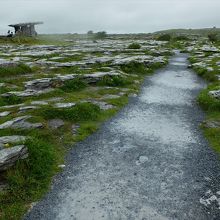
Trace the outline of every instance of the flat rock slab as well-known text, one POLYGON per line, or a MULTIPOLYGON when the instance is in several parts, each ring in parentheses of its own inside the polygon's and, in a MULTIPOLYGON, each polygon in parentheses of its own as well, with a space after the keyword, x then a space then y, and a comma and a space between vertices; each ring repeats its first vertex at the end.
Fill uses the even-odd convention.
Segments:
POLYGON ((23 142, 27 139, 25 138, 27 137, 18 135, 14 135, 12 136, 6 136, 0 137, 0 149, 1 151, 2 147, 3 149, 5 144, 23 142))
POLYGON ((82 101, 84 102, 88 102, 96 105, 99 106, 100 109, 103 110, 107 110, 115 108, 116 107, 103 101, 95 100, 88 100, 86 101, 82 101))
POLYGON ((4 112, 0 112, 0 117, 4 117, 9 115, 10 114, 12 113, 10 111, 6 111, 4 112))
POLYGON ((19 160, 20 159, 24 159, 28 157, 28 152, 27 148, 23 145, 19 145, 11 148, 7 148, 0 151, 0 172, 6 170, 15 164, 15 162, 19 160))
POLYGON ((56 108, 68 108, 72 107, 76 105, 76 103, 57 103, 53 106, 56 108))
POLYGON ((14 91, 8 92, 2 95, 2 96, 7 97, 9 97, 13 95, 20 97, 26 97, 35 96, 39 96, 39 95, 51 92, 55 89, 52 88, 46 88, 48 89, 37 90, 31 89, 27 89, 23 91, 14 91))
POLYGON ((20 111, 22 112, 30 110, 39 109, 39 106, 22 106, 24 107, 20 107, 19 110, 20 111))
POLYGON ((49 120, 48 123, 49 128, 53 129, 57 129, 64 126, 64 121, 60 119, 51 119, 53 120, 49 120))
POLYGON ((120 95, 108 94, 106 95, 105 95, 101 98, 104 99, 116 99, 122 97, 120 95))
POLYGON ((33 101, 32 100, 31 105, 48 105, 48 102, 46 101, 33 101))
POLYGON ((21 121, 23 121, 31 117, 32 116, 20 116, 22 117, 17 117, 0 125, 0 129, 6 129, 11 127, 15 124, 21 121))
POLYGON ((27 121, 25 121, 33 116, 20 116, 22 117, 18 117, 4 123, 0 125, 0 129, 5 129, 9 128, 16 129, 29 129, 42 128, 43 126, 43 124, 41 123, 31 123, 27 121))

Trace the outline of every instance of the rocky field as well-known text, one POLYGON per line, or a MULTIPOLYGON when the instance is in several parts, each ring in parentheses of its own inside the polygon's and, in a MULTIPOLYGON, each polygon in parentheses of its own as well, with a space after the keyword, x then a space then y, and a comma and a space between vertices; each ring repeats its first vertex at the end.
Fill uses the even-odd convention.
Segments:
POLYGON ((137 95, 140 86, 145 76, 150 74, 156 69, 166 64, 169 56, 173 53, 166 43, 152 40, 137 40, 135 44, 140 46, 137 50, 132 40, 113 39, 96 41, 88 40, 82 40, 74 41, 66 39, 63 44, 47 45, 0 44, 0 170, 1 174, 0 181, 0 219, 18 219, 29 207, 32 201, 39 199, 42 194, 48 187, 52 176, 58 171, 64 167, 63 160, 66 151, 75 143, 82 140, 97 129, 100 123, 114 114, 127 103, 129 97, 133 97, 137 95))
POLYGON ((196 40, 173 42, 150 40, 141 38, 135 39, 114 37, 101 40, 63 39, 63 43, 49 44, 0 44, 0 219, 18 219, 32 206, 32 202, 36 201, 47 191, 53 176, 64 167, 64 155, 74 144, 84 139, 89 135, 97 130, 102 122, 112 116, 127 103, 128 99, 137 96, 140 87, 145 77, 151 74, 157 69, 167 64, 169 58, 176 49, 190 53, 191 67, 211 84, 198 96, 198 101, 207 113, 207 119, 202 125, 206 136, 217 151, 220 152, 220 53, 219 46, 212 44, 206 40, 196 40))

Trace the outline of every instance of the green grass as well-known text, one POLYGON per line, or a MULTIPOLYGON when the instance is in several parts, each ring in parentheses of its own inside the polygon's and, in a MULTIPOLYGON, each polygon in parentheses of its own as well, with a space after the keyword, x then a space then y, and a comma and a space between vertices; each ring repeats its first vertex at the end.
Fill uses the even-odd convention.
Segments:
POLYGON ((27 204, 29 204, 33 201, 38 199, 47 191, 51 178, 57 171, 57 163, 60 157, 59 147, 54 143, 51 138, 52 134, 43 132, 45 134, 35 133, 31 138, 27 140, 25 144, 28 149, 29 155, 28 159, 22 161, 18 161, 15 166, 7 171, 4 176, 5 179, 9 185, 8 190, 4 192, 0 193, 0 219, 16 219, 20 219, 28 207, 27 204))
POLYGON ((78 78, 64 82, 64 84, 60 89, 64 91, 64 92, 68 92, 79 91, 87 87, 87 83, 85 82, 81 79, 79 78, 78 78))
POLYGON ((140 63, 135 62, 131 62, 125 65, 121 65, 121 70, 125 72, 125 73, 132 74, 148 74, 150 71, 145 65, 140 63))
POLYGON ((32 69, 28 66, 24 64, 18 64, 17 66, 5 67, 0 67, 0 77, 7 77, 19 75, 31 73, 32 71, 32 69))
MULTIPOLYGON (((220 111, 220 100, 217 99, 210 96, 208 93, 209 92, 211 88, 209 86, 209 88, 204 90, 199 94, 198 99, 199 104, 207 111, 220 111)), ((213 87, 212 85, 213 90, 215 87, 213 89, 213 87)))
POLYGON ((97 119, 97 118, 100 113, 100 109, 98 106, 91 103, 79 103, 75 106, 70 108, 59 108, 48 107, 42 108, 39 112, 41 116, 45 119, 61 118, 62 119, 71 121, 76 122, 84 121, 89 120, 93 120, 97 119))
POLYGON ((12 105, 19 104, 23 102, 23 99, 15 95, 11 95, 7 97, 0 97, 0 106, 8 105, 12 105))
POLYGON ((129 45, 128 48, 129 49, 140 49, 141 47, 142 46, 138 43, 133 43, 129 45))
MULTIPOLYGON (((220 121, 220 100, 210 96, 208 93, 212 90, 218 90, 220 89, 220 85, 218 81, 216 75, 219 73, 215 71, 209 73, 206 69, 200 68, 194 68, 194 69, 198 75, 205 79, 206 79, 209 84, 207 88, 201 91, 198 97, 198 102, 203 109, 205 110, 206 114, 206 120, 216 121, 220 121)), ((209 142, 212 147, 218 154, 220 157, 220 127, 218 128, 209 128, 205 126, 202 126, 203 131, 205 136, 209 142)), ((195 57, 192 57, 188 60, 192 63, 198 62, 197 61, 195 57)))
POLYGON ((99 86, 105 86, 118 87, 122 87, 128 85, 130 85, 132 82, 133 81, 125 77, 119 76, 104 76, 98 83, 99 86))

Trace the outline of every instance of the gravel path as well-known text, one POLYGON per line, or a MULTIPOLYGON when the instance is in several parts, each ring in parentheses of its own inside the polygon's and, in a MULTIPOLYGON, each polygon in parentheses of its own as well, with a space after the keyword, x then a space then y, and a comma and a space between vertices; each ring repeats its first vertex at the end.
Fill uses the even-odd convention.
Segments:
POLYGON ((28 220, 122 220, 166 220, 170 219, 185 220, 205 220, 220 219, 220 163, 200 131, 199 126, 204 116, 195 101, 198 93, 205 85, 194 73, 187 68, 187 55, 177 53, 170 61, 169 65, 154 75, 147 78, 138 97, 131 99, 129 104, 115 117, 104 124, 100 130, 73 148, 67 157, 67 165, 64 171, 55 178, 51 191, 32 210, 24 219, 28 220))

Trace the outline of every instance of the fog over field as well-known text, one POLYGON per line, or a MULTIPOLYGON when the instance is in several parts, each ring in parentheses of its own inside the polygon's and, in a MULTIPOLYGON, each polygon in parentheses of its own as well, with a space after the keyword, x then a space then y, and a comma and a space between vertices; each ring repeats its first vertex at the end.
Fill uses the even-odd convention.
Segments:
POLYGON ((161 29, 178 28, 197 28, 219 26, 220 24, 220 15, 219 11, 220 5, 220 0, 133 0, 76 0, 0 0, 0 10, 1 8, 0 18, 1 22, 0 27, 0 33, 4 33, 8 30, 7 25, 12 23, 43 20, 46 23, 38 29, 40 33, 58 33, 77 32, 81 33, 91 29, 96 31, 101 30, 105 30, 111 33, 153 32, 161 29))

